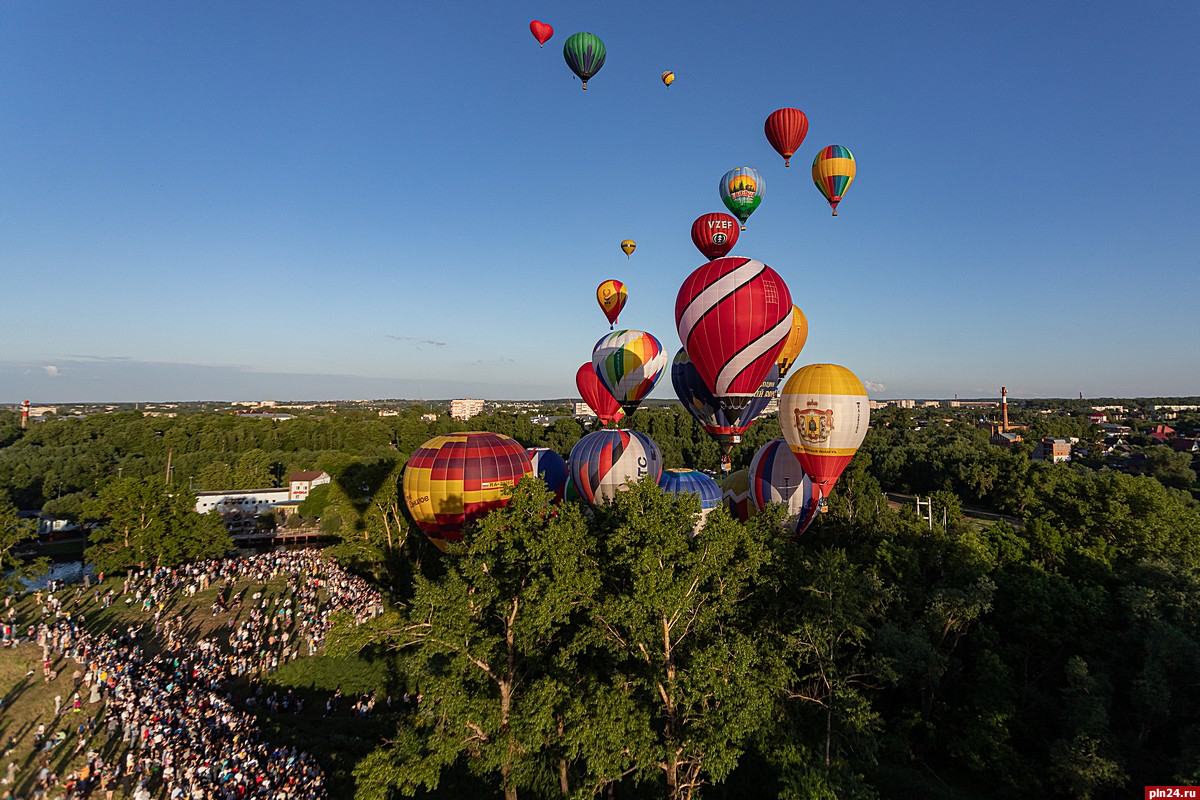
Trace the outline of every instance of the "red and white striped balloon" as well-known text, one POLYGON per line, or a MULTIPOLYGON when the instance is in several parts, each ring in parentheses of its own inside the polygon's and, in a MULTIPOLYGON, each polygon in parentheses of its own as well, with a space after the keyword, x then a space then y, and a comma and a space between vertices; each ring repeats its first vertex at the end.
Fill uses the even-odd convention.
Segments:
POLYGON ((786 284, 773 269, 759 261, 736 256, 713 260, 696 269, 682 284, 677 297, 675 315, 680 340, 707 387, 717 398, 754 396, 784 347, 792 325, 792 299, 786 284))

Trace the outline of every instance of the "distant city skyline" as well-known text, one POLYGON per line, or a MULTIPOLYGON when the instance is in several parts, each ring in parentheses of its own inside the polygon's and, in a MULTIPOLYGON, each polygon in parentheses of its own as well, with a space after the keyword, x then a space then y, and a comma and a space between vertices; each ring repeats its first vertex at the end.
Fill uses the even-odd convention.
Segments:
MULTIPOLYGON (((1007 385, 1012 397, 1166 397, 1200 395, 1200 318, 1187 303, 1200 266, 1200 103, 1200 15, 1193 4, 1041 3, 906 5, 867 0, 853 7, 853 24, 798 34, 823 9, 701 1, 682 8, 628 1, 537 10, 492 3, 436 4, 115 0, 94 4, 8 3, 0 22, 0 402, 116 402, 263 397, 545 398, 575 396, 574 374, 609 327, 594 297, 601 280, 621 279, 630 293, 617 327, 650 331, 675 355, 675 293, 703 259, 689 241, 692 221, 722 208, 717 186, 725 172, 745 164, 760 171, 766 190, 733 251, 766 262, 782 276, 811 329, 798 363, 840 363, 855 372, 875 398, 984 397, 1007 385), (810 177, 813 155, 831 142, 851 149, 859 172, 834 218, 810 177), (763 135, 765 117, 780 106, 806 112, 809 134, 787 168, 763 135), (583 90, 562 59, 562 42, 574 31, 592 31, 606 42, 607 62, 583 90), (555 36, 540 49, 527 27, 535 13, 554 26, 555 36), (624 238, 638 242, 630 259, 619 248, 624 238)), ((674 397, 666 375, 650 398, 674 397)))

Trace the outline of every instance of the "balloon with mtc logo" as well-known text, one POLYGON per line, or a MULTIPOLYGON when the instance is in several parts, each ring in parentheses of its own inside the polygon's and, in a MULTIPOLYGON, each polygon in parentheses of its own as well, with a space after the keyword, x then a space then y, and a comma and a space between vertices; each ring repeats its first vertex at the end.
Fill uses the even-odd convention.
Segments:
POLYGON ((570 483, 581 499, 591 505, 597 505, 611 500, 630 483, 646 479, 657 483, 663 470, 661 450, 649 436, 633 431, 608 428, 592 432, 580 439, 572 449, 568 459, 570 483))

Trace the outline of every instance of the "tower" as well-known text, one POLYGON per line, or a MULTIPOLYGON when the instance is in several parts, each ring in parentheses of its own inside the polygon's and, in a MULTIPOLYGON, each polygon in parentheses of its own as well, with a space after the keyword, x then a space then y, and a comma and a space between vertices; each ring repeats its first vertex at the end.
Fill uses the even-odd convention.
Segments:
POLYGON ((1001 396, 1002 415, 1001 430, 1002 433, 1006 433, 1008 430, 1007 393, 1006 387, 1002 387, 1001 396))
POLYGON ((22 430, 27 428, 30 407, 30 400, 24 400, 22 405, 21 420, 20 426, 22 430))

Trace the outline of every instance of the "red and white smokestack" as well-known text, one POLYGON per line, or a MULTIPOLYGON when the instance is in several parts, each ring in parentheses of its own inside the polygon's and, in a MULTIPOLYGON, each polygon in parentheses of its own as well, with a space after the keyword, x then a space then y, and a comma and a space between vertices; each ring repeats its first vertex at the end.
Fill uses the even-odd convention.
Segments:
POLYGON ((22 405, 21 424, 21 429, 26 429, 27 425, 30 407, 30 401, 24 400, 22 405))
POLYGON ((1002 432, 1007 432, 1008 428, 1007 397, 1007 392, 1006 387, 1002 387, 1002 432))

